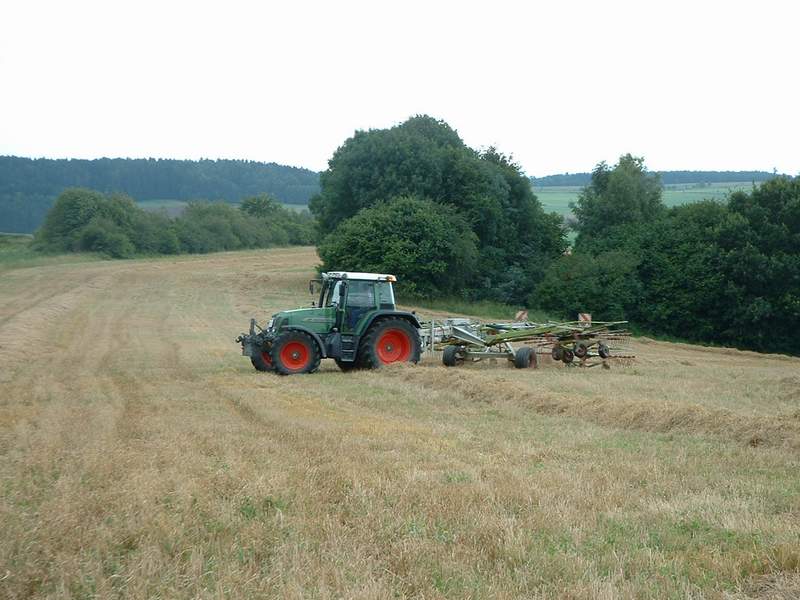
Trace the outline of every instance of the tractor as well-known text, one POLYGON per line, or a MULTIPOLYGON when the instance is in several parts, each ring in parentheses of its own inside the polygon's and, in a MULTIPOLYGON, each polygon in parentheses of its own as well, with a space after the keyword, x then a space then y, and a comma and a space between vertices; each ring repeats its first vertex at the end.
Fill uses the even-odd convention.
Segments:
POLYGON ((236 340, 242 347, 242 354, 249 357, 254 368, 260 371, 274 371, 283 375, 315 372, 322 358, 332 358, 343 372, 358 368, 375 368, 395 362, 419 362, 421 346, 419 331, 420 324, 415 314, 396 309, 393 284, 397 280, 393 275, 351 272, 329 272, 321 274, 321 278, 309 281, 309 292, 318 299, 312 303, 312 307, 284 311, 274 314, 264 329, 251 319, 249 333, 243 333, 236 340))

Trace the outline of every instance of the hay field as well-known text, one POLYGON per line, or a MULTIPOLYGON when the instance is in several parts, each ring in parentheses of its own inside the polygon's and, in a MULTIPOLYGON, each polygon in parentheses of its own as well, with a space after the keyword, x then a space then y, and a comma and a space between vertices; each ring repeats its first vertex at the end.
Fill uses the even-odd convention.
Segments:
POLYGON ((0 598, 797 598, 800 591, 800 359, 639 340, 637 364, 608 371, 569 369, 550 363, 530 372, 483 364, 448 371, 432 358, 419 365, 343 374, 328 360, 317 375, 286 377, 255 372, 233 342, 250 317, 309 302, 305 285, 317 260, 313 249, 283 249, 152 260, 72 262, 0 269, 0 598))

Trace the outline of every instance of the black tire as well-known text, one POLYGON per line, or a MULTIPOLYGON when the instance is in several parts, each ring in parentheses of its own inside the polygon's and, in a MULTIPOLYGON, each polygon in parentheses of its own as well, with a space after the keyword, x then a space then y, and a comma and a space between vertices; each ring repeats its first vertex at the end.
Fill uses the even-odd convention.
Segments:
POLYGON ((270 353, 275 370, 282 375, 309 373, 316 371, 319 367, 321 358, 320 351, 315 340, 305 332, 299 331, 288 331, 280 336, 273 342, 270 353))
POLYGON ((360 368, 356 362, 350 362, 342 361, 336 358, 335 361, 340 370, 344 372, 348 372, 360 368))
POLYGON ((537 368, 537 358, 534 349, 526 346, 516 351, 514 358, 514 366, 519 369, 528 368, 537 368))
POLYGON ((463 364, 464 360, 463 356, 459 354, 461 349, 458 345, 448 345, 443 349, 442 360, 443 364, 448 367, 454 367, 463 364))
POLYGON ((601 358, 605 359, 610 357, 610 350, 609 348, 606 344, 602 343, 598 345, 598 353, 601 358))
POLYGON ((405 319, 394 317, 389 317, 372 324, 367 332, 361 340, 358 351, 358 363, 365 368, 375 369, 392 362, 409 362, 416 363, 420 361, 421 342, 418 330, 405 319), (401 345, 402 349, 398 350, 401 345))
POLYGON ((259 354, 250 357, 251 363, 256 370, 264 372, 274 371, 274 368, 269 350, 260 350, 259 354))
POLYGON ((552 348, 551 355, 554 361, 561 361, 563 357, 563 349, 560 345, 556 345, 552 348))
POLYGON ((573 362, 574 358, 574 354, 573 351, 567 348, 564 348, 562 354, 562 360, 565 364, 569 364, 573 362))
POLYGON ((575 344, 574 353, 575 357, 581 359, 585 358, 588 354, 588 346, 584 341, 580 341, 575 344))

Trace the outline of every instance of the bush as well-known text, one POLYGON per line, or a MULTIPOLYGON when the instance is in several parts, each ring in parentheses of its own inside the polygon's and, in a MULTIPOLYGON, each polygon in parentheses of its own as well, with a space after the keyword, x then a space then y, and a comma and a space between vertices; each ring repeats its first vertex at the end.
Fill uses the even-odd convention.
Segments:
POLYGON ((78 250, 102 253, 114 258, 129 258, 135 253, 135 247, 131 241, 113 222, 106 218, 97 216, 90 221, 87 225, 81 228, 76 244, 78 250))
POLYGON ((246 200, 240 209, 225 203, 194 202, 189 204, 182 216, 172 219, 163 214, 147 212, 139 208, 131 198, 119 195, 108 196, 92 190, 76 189, 67 190, 59 196, 34 240, 39 250, 53 252, 76 251, 90 251, 102 253, 114 258, 124 258, 136 255, 175 254, 183 252, 199 253, 246 248, 258 248, 290 244, 309 244, 314 237, 314 224, 310 214, 290 211, 265 195, 246 200))
POLYGON ((575 320, 579 312, 590 312, 595 320, 625 320, 631 308, 637 306, 641 296, 641 286, 637 277, 637 259, 622 252, 608 252, 595 256, 583 254, 567 255, 552 264, 536 292, 530 299, 530 305, 540 307, 569 320, 575 320))
POLYGON ((399 289, 407 294, 427 297, 443 294, 455 294, 473 283, 476 275, 477 257, 476 238, 465 221, 452 209, 418 197, 402 197, 361 211, 354 217, 343 222, 318 246, 324 269, 391 273, 399 277, 399 289))

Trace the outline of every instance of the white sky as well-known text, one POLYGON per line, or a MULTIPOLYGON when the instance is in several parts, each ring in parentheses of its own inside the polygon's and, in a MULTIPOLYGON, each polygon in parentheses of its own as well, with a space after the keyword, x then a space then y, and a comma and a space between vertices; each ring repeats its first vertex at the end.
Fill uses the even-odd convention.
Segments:
POLYGON ((389 127, 421 112, 447 121, 475 149, 493 145, 513 156, 531 176, 590 170, 600 159, 612 162, 625 151, 644 156, 650 169, 761 169, 800 173, 800 2, 729 2, 600 2, 414 2, 241 2, 60 1, 0 0, 0 154, 87 158, 101 157, 240 158, 324 169, 334 150, 357 129, 389 127))

